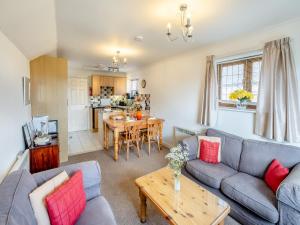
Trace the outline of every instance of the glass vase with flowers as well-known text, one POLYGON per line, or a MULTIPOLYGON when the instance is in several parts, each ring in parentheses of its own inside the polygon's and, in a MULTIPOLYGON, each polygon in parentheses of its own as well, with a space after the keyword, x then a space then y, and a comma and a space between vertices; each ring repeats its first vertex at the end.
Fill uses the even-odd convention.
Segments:
POLYGON ((169 160, 168 166, 174 171, 174 187, 175 191, 180 191, 180 182, 181 170, 184 165, 189 159, 189 154, 186 145, 182 145, 180 144, 170 149, 170 151, 166 156, 165 158, 169 160))
POLYGON ((238 89, 230 93, 229 98, 232 100, 236 101, 236 108, 240 110, 244 110, 247 109, 247 106, 250 101, 251 103, 251 101, 254 97, 253 93, 247 91, 243 89, 238 89))

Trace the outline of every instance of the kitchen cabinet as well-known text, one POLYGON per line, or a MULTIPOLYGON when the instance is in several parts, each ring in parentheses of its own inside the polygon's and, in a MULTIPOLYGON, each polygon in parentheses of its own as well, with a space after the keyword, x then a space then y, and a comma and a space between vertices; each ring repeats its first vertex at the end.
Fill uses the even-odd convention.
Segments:
POLYGON ((100 94, 100 76, 96 75, 92 75, 92 95, 95 96, 99 96, 100 94))
POLYGON ((100 87, 102 86, 106 86, 113 87, 114 85, 114 78, 109 76, 100 76, 100 87))
POLYGON ((98 130, 98 126, 99 112, 100 109, 96 108, 95 110, 94 108, 94 118, 93 116, 94 122, 94 129, 97 130, 98 130))
POLYGON ((127 92, 126 87, 127 89, 127 81, 126 77, 115 77, 114 80, 114 94, 117 95, 122 95, 126 93, 127 92))
POLYGON ((100 96, 100 87, 102 86, 106 86, 113 87, 114 89, 114 95, 122 95, 126 93, 127 91, 127 78, 123 76, 123 77, 112 76, 108 76, 93 74, 91 80, 92 78, 92 95, 95 96, 100 96))

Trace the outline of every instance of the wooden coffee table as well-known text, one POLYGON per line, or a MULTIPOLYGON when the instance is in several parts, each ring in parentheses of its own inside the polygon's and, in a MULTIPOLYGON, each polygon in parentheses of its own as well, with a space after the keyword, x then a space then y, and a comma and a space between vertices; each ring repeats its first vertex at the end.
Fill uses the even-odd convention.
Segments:
POLYGON ((154 204, 170 224, 183 225, 223 225, 225 217, 230 213, 230 206, 220 198, 200 186, 188 178, 182 175, 180 178, 181 184, 181 189, 178 193, 174 190, 173 171, 166 167, 146 175, 135 180, 135 182, 139 189, 140 201, 140 218, 142 223, 146 222, 146 204, 147 198, 154 203, 154 204))

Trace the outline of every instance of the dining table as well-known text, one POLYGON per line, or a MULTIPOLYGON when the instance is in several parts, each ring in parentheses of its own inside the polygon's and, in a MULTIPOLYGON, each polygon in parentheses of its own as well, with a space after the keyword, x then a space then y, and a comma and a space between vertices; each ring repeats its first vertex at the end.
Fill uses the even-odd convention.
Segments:
POLYGON ((159 144, 162 145, 162 136, 163 126, 164 120, 162 119, 149 116, 143 116, 141 120, 138 120, 134 118, 130 118, 126 117, 122 119, 117 119, 109 118, 103 119, 103 146, 105 150, 109 150, 109 132, 112 131, 113 135, 114 156, 113 157, 116 162, 118 160, 119 152, 119 139, 120 133, 124 132, 125 130, 125 126, 126 122, 139 121, 141 122, 140 127, 142 129, 147 129, 147 121, 153 119, 158 119, 161 123, 160 122, 159 137, 159 144))

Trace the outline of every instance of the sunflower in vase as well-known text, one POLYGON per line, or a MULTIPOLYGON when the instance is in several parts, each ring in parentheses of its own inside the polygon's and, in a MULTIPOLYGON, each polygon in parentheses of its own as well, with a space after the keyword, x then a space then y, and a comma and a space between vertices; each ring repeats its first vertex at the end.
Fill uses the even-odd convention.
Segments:
POLYGON ((247 105, 254 97, 253 93, 247 91, 243 89, 238 89, 229 94, 229 98, 232 100, 237 101, 236 105, 238 109, 246 109, 247 107, 247 105))

